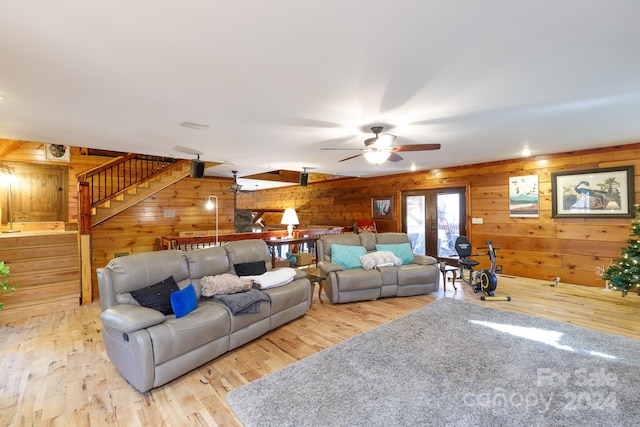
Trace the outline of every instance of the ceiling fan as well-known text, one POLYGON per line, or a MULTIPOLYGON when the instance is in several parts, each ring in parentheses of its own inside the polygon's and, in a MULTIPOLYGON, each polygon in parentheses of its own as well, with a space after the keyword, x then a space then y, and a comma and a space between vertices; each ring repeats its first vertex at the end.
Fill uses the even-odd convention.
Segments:
POLYGON ((250 194, 254 193, 252 192, 254 191, 242 190, 242 185, 238 184, 237 179, 238 170, 232 170, 233 178, 234 179, 233 183, 228 185, 228 190, 236 194, 241 192, 243 193, 250 194))
POLYGON ((383 129, 383 126, 373 126, 371 129, 375 136, 364 140, 365 148, 361 149, 341 148, 323 148, 323 150, 359 150, 364 152, 362 153, 339 160, 341 162, 353 159, 362 156, 372 163, 379 164, 386 160, 397 162, 404 159, 395 152, 408 151, 420 151, 437 150, 441 148, 441 144, 425 144, 403 145, 393 145, 398 136, 387 134, 380 135, 383 129))

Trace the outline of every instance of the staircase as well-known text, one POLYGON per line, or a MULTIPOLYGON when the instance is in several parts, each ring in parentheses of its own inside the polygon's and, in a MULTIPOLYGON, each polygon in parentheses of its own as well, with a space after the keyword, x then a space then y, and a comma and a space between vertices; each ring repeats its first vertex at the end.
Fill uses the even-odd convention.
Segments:
POLYGON ((132 185, 112 199, 106 201, 92 209, 92 227, 120 213, 160 191, 190 175, 190 162, 184 159, 180 163, 161 174, 157 175, 150 179, 132 185))
POLYGON ((80 191, 80 203, 81 230, 86 231, 84 221, 90 217, 90 227, 99 224, 186 177, 190 174, 191 162, 186 160, 130 154, 118 158, 92 170, 77 175, 80 191))

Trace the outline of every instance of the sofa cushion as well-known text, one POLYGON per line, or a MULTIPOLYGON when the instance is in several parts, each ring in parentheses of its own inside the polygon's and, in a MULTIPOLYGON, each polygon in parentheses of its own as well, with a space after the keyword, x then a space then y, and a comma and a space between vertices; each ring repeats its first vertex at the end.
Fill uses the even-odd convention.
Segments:
POLYGON ((366 254, 366 249, 362 246, 356 246, 333 244, 331 246, 331 262, 341 266, 344 270, 362 268, 362 265, 359 257, 366 254))
POLYGON ((170 294, 170 298, 171 306, 176 318, 182 317, 194 310, 197 306, 197 299, 195 291, 193 285, 189 284, 188 286, 178 291, 174 292, 170 294))
MULTIPOLYGON (((271 270, 271 254, 265 241, 258 239, 252 239, 250 240, 242 240, 230 242, 222 246, 227 253, 228 258, 232 266, 243 263, 260 261, 264 261, 267 270, 271 270)), ((235 269, 232 269, 231 273, 235 273, 235 269)))
POLYGON ((402 260, 398 257, 392 252, 388 251, 374 251, 376 252, 371 252, 364 255, 360 256, 360 260, 363 268, 369 270, 377 267, 392 266, 397 266, 402 265, 402 260))
POLYGON ((235 271, 237 276, 247 276, 262 275, 267 271, 265 262, 263 259, 262 261, 248 262, 236 264, 234 266, 235 271))
POLYGON ((116 297, 122 294, 137 290, 157 283, 171 276, 173 277, 178 284, 185 286, 189 283, 188 281, 190 272, 187 265, 184 253, 178 250, 168 250, 164 251, 158 251, 141 253, 115 258, 109 262, 106 268, 110 270, 111 274, 113 289, 113 293, 116 297))
POLYGON ((271 300, 271 314, 279 313, 297 305, 307 300, 310 291, 310 287, 305 280, 298 280, 282 286, 266 289, 265 291, 269 296, 271 300))
POLYGON ((215 302, 203 301, 187 316, 180 318, 169 316, 165 322, 151 327, 147 329, 153 350, 153 364, 159 365, 229 334, 231 321, 228 310, 223 306, 215 302))
POLYGON ((372 270, 366 270, 359 268, 360 269, 355 269, 339 271, 331 274, 335 274, 339 284, 338 291, 341 292, 356 291, 381 288, 382 284, 382 276, 379 270, 376 269, 372 270))
MULTIPOLYGON (((191 279, 200 279, 205 276, 211 276, 230 272, 230 264, 228 259, 226 250, 221 246, 217 247, 213 247, 189 251, 185 251, 185 255, 189 271, 189 275, 191 279)), ((197 283, 194 282, 194 288, 197 283)))
POLYGON ((361 246, 364 246, 367 251, 367 252, 374 251, 375 249, 375 244, 377 243, 376 238, 376 234, 366 231, 359 234, 360 242, 361 246))
POLYGON ((376 244, 376 250, 381 251, 390 251, 395 255, 402 260, 402 264, 408 264, 412 263, 414 258, 413 253, 411 247, 409 243, 401 243, 397 244, 376 244))
POLYGON ((136 301, 142 306, 155 309, 166 315, 173 313, 170 296, 174 292, 180 290, 173 276, 168 277, 168 278, 157 283, 131 292, 131 294, 136 301))

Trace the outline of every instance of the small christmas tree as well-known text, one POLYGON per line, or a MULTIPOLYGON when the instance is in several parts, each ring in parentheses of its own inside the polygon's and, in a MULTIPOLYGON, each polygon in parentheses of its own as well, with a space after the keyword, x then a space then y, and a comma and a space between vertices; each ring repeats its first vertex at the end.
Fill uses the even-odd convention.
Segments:
POLYGON ((629 290, 640 287, 640 204, 634 204, 635 213, 635 217, 632 221, 631 230, 632 232, 631 237, 627 242, 629 246, 622 251, 622 258, 613 260, 602 276, 603 279, 609 281, 609 288, 622 291, 622 297, 626 296, 629 290))

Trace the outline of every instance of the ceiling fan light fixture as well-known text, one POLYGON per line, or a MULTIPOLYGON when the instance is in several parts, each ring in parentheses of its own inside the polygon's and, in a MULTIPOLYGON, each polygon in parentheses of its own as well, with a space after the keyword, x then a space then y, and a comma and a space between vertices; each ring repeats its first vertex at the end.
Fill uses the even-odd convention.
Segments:
POLYGON ((391 146, 395 141, 397 137, 394 135, 389 134, 385 134, 378 137, 374 145, 377 147, 382 148, 387 148, 391 146))
POLYGON ((381 150, 372 150, 364 153, 365 159, 371 163, 376 164, 380 164, 387 160, 391 154, 391 151, 381 150))
POLYGON ((234 192, 237 192, 241 190, 242 189, 242 185, 238 184, 234 182, 235 183, 233 183, 229 185, 229 189, 234 192))

